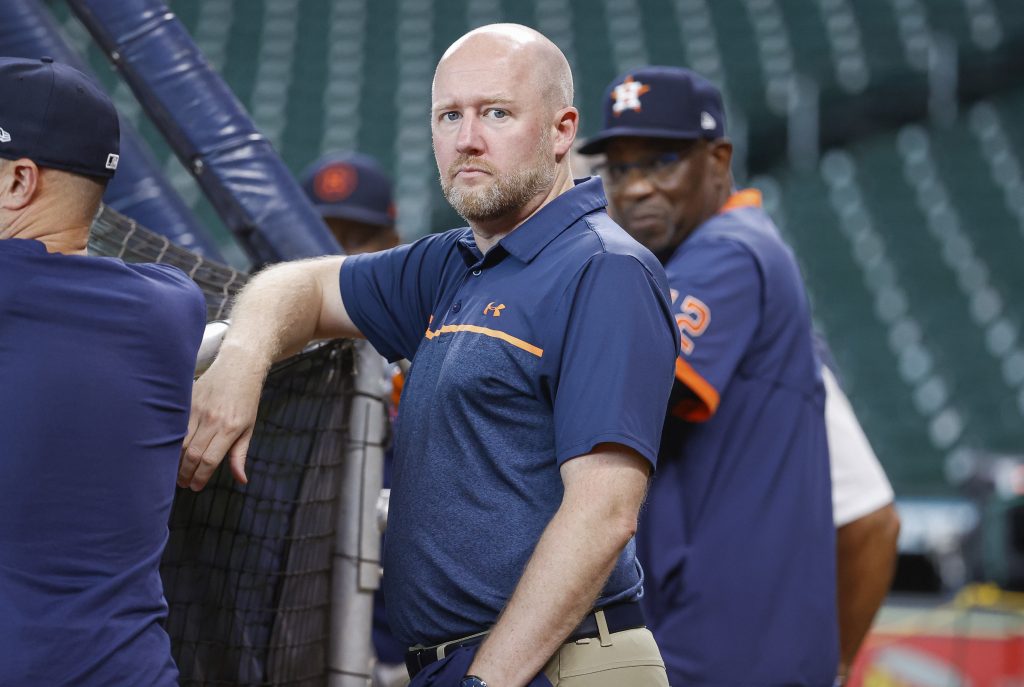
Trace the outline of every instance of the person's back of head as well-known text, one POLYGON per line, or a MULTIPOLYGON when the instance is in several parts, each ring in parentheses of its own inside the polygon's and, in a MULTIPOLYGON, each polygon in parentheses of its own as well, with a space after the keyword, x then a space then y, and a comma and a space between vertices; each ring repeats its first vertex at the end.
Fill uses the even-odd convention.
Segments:
POLYGON ((395 227, 395 211, 391 180, 374 158, 364 154, 332 152, 324 155, 311 164, 302 174, 301 183, 306 193, 347 255, 383 250, 398 245, 399 237, 395 227))
POLYGON ((44 243, 51 252, 84 253, 90 224, 98 208, 107 183, 116 170, 119 159, 119 124, 115 106, 83 73, 45 57, 38 60, 0 57, 0 90, 5 96, 4 108, 0 115, 0 239, 15 238, 34 239, 44 243))

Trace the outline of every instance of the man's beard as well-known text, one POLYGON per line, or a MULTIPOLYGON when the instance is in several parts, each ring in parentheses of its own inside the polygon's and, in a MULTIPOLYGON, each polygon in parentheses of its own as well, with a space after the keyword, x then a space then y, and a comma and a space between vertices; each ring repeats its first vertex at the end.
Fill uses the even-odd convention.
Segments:
POLYGON ((551 189, 557 171, 553 164, 546 164, 545 153, 550 154, 547 150, 549 136, 545 135, 539 143, 534 159, 536 163, 528 168, 518 169, 505 173, 499 173, 489 164, 469 156, 461 157, 449 167, 448 174, 441 177, 441 186, 447 200, 460 215, 469 222, 493 220, 517 211, 538 195, 551 189), (459 168, 470 165, 485 170, 494 176, 490 184, 482 188, 455 187, 452 180, 459 168))

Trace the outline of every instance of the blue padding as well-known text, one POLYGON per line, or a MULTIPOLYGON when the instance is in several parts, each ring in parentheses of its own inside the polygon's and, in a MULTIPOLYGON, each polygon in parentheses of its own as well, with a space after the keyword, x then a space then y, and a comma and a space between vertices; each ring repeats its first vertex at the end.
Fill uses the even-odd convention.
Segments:
POLYGON ((141 103, 185 165, 191 169, 216 210, 256 263, 266 263, 342 252, 340 248, 272 146, 256 128, 240 102, 208 64, 179 20, 158 0, 69 0, 69 5, 114 62, 141 103))
MULTIPOLYGON (((183 247, 216 260, 223 261, 214 241, 164 177, 156 160, 137 132, 122 119, 121 126, 120 160, 117 172, 109 185, 104 198, 106 204, 183 247)), ((64 41, 54 20, 44 5, 36 0, 5 0, 3 20, 0 24, 0 55, 32 59, 49 56, 82 72, 99 84, 97 79, 84 62, 64 41)))

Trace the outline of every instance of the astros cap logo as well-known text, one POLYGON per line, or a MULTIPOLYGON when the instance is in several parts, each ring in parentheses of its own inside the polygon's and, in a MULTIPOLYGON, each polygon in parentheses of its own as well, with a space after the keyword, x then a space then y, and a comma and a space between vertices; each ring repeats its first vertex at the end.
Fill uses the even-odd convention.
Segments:
POLYGON ((323 202, 337 202, 345 199, 354 191, 357 185, 358 177, 357 173, 351 165, 345 164, 336 164, 327 166, 316 175, 313 184, 315 194, 323 202))
POLYGON ((0 126, 0 143, 6 143, 11 141, 11 137, 9 133, 0 126))
POLYGON ((622 83, 615 86, 612 93, 612 97, 615 102, 612 109, 614 116, 619 116, 623 111, 628 110, 641 111, 641 106, 640 97, 650 91, 650 85, 637 81, 636 82, 631 75, 626 77, 622 83))

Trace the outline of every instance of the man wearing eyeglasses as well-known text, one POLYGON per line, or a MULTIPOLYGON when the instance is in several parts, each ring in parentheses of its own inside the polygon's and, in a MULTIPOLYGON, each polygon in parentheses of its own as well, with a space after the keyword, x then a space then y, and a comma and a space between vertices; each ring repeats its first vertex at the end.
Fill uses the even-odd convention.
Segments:
POLYGON ((604 129, 579 149, 583 154, 606 154, 601 170, 613 218, 661 259, 668 274, 681 347, 659 461, 636 542, 649 581, 643 601, 650 626, 662 649, 671 684, 722 687, 729 685, 830 685, 835 677, 838 655, 835 585, 835 534, 832 518, 822 379, 813 349, 809 305, 795 260, 762 207, 756 190, 735 191, 730 168, 732 147, 726 137, 721 95, 711 83, 685 68, 647 67, 619 77, 606 91, 604 129))

